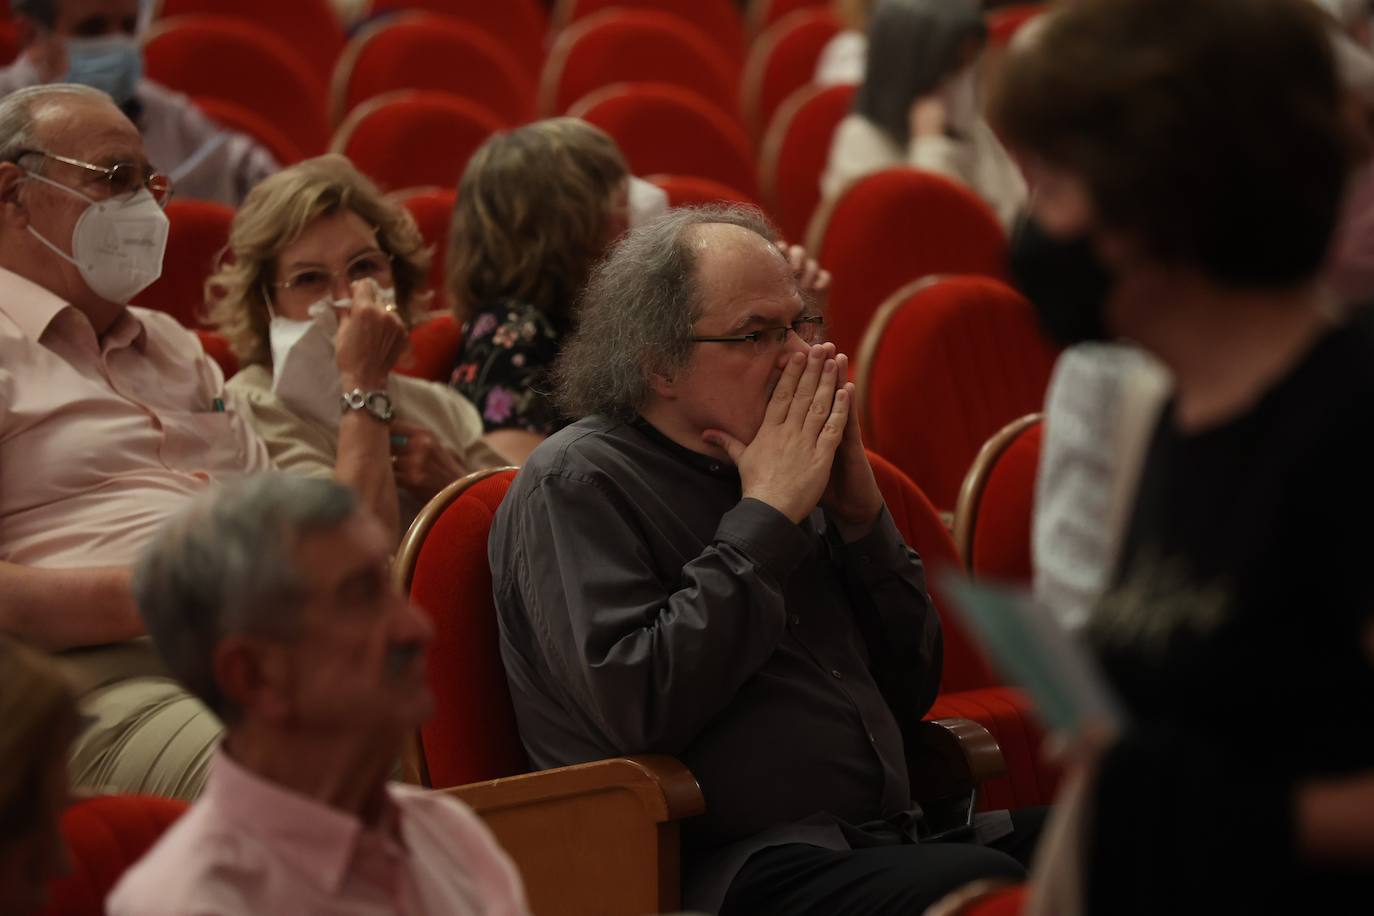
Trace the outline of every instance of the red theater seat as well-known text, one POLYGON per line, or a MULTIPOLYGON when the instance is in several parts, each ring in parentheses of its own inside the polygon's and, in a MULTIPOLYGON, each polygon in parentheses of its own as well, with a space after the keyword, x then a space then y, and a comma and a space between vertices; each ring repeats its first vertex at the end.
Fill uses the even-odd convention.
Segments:
POLYGON ((410 332, 408 348, 396 365, 395 371, 400 374, 425 379, 431 381, 447 383, 463 340, 461 328, 450 313, 438 312, 417 324, 410 332))
POLYGON ((105 913, 104 900, 128 868, 140 859, 188 807, 184 801, 142 795, 107 795, 78 800, 62 815, 62 834, 71 859, 72 871, 50 885, 50 899, 43 916, 101 916, 105 913))
POLYGON ((994 434, 981 448, 963 482, 955 515, 954 538, 966 566, 975 576, 1030 586, 1033 579, 1032 554, 1032 520, 1043 424, 1039 413, 1014 420, 994 434))
POLYGON ((582 99, 568 114, 585 119, 613 136, 635 175, 663 174, 694 175, 720 182, 749 197, 757 199, 758 195, 749 140, 742 126, 729 115, 699 95, 676 86, 650 83, 627 83, 604 88, 582 99))
POLYGON ((448 309, 446 285, 446 263, 448 252, 448 240, 456 198, 456 187, 436 188, 413 191, 401 197, 401 202, 414 219, 426 243, 433 247, 429 271, 429 289, 433 294, 429 307, 436 310, 448 309))
POLYGON ((776 219, 785 237, 794 240, 804 239, 814 213, 821 201, 820 181, 827 164, 832 137, 841 120, 849 113, 856 87, 847 85, 839 85, 823 88, 807 85, 797 90, 783 102, 773 117, 763 141, 760 168, 764 204, 776 219))
POLYGON ((984 441, 1008 422, 1040 408, 1057 353, 1042 338, 1031 306, 1021 295, 1000 282, 983 277, 961 276, 909 284, 891 297, 873 319, 861 349, 857 399, 867 444, 903 469, 944 512, 954 509, 964 477, 984 441))
POLYGON ((306 158, 301 149, 289 135, 256 112, 239 104, 222 99, 201 96, 193 99, 196 106, 206 115, 223 127, 247 135, 261 145, 283 166, 294 164, 306 158))
MULTIPOLYGON (((969 189, 941 176, 901 166, 873 173, 856 180, 814 216, 806 244, 813 256, 832 273, 827 332, 840 350, 854 356, 869 322, 879 305, 907 282, 938 274, 973 274, 1001 278, 1006 274, 1007 244, 1003 230, 988 206, 969 189)), ((942 508, 952 508, 957 481, 952 489, 916 479, 942 508)), ((967 465, 957 471, 960 478, 967 465)))
POLYGON ((451 16, 417 13, 385 18, 367 27, 349 42, 334 71, 331 87, 331 118, 336 125, 359 103, 395 90, 418 89, 446 92, 471 100, 511 124, 524 123, 534 115, 535 84, 513 52, 497 38, 477 26, 451 16))
POLYGON ((322 152, 329 135, 325 117, 323 81, 315 75, 291 43, 262 26, 230 16, 194 15, 156 21, 145 36, 143 47, 146 76, 191 96, 223 99, 249 109, 276 126, 307 156, 322 152))
POLYGON ((745 54, 746 44, 743 21, 734 0, 556 0, 553 17, 553 30, 555 34, 581 19, 611 8, 641 10, 654 10, 672 14, 708 37, 729 56, 736 66, 742 63, 745 54))
POLYGON ((1049 8, 1047 3, 1027 3, 1002 7, 988 12, 985 17, 987 23, 990 43, 998 47, 1004 47, 1009 44, 1017 31, 1049 8))
POLYGON ((165 209, 170 224, 162 276, 134 299, 134 304, 164 312, 176 318, 185 326, 192 329, 204 327, 204 283, 215 270, 217 257, 227 244, 235 210, 225 205, 210 201, 173 199, 165 209))
POLYGON ((829 0, 748 0, 746 18, 749 30, 756 35, 795 11, 830 7, 829 0))
POLYGON ((539 111, 544 117, 565 113, 579 100, 598 89, 622 82, 653 82, 677 85, 692 90, 729 113, 737 110, 738 67, 707 37, 675 16, 654 10, 610 9, 578 20, 559 33, 546 61, 539 92, 539 111))
POLYGON ((529 78, 533 79, 540 70, 545 54, 545 41, 548 30, 548 18, 541 0, 372 0, 368 16, 405 11, 423 11, 455 17, 481 29, 511 50, 529 78))
POLYGON ((890 462, 870 450, 869 457, 883 498, 904 541, 921 556, 926 573, 927 585, 941 619, 944 642, 944 661, 940 693, 926 719, 965 718, 985 727, 1001 747, 1007 770, 1004 775, 985 781, 980 790, 982 808, 987 809, 1045 804, 1052 798, 1057 780, 1055 770, 1043 761, 1040 749, 1044 734, 1028 699, 1019 690, 1003 685, 955 616, 951 615, 941 585, 942 574, 958 571, 959 561, 953 543, 935 507, 917 485, 890 462))
POLYGON ((445 188, 455 187, 472 153, 493 133, 511 126, 480 106, 455 96, 420 90, 404 90, 373 98, 354 109, 336 132, 329 149, 345 155, 385 191, 434 186, 445 188))
POLYGON ((647 179, 667 192, 670 207, 714 205, 712 204, 734 204, 758 207, 757 202, 732 188, 709 179, 692 176, 670 175, 650 175, 647 179))
POLYGON ((197 14, 228 15, 263 27, 286 41, 307 64, 321 83, 328 80, 338 56, 344 46, 344 33, 338 17, 328 0, 162 0, 158 15, 163 18, 197 14))
POLYGON ((827 7, 798 10, 770 27, 752 45, 742 80, 741 104, 746 124, 754 136, 762 135, 783 102, 797 90, 811 84, 819 57, 826 44, 840 31, 840 23, 827 7))

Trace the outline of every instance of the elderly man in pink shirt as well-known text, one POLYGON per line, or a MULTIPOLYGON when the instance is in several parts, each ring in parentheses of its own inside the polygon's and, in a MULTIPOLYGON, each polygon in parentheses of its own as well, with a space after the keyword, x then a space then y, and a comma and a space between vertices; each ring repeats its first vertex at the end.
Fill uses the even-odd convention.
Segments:
POLYGON ((392 586, 389 572, 391 543, 383 527, 348 489, 332 481, 268 474, 229 484, 166 526, 136 570, 133 584, 149 633, 170 671, 227 724, 204 794, 142 861, 126 874, 106 903, 111 916, 173 916, 283 913, 424 914, 511 916, 528 912, 516 869, 472 811, 450 797, 386 782, 402 741, 418 727, 433 707, 425 679, 425 650, 432 634, 428 619, 392 586))
POLYGON ((84 86, 54 85, 21 90, 0 99, 0 628, 42 648, 60 652, 83 697, 82 708, 92 723, 74 745, 73 780, 79 785, 190 795, 198 785, 220 725, 156 666, 129 590, 129 566, 158 525, 214 480, 271 467, 265 447, 224 397, 223 376, 192 335, 169 316, 127 306, 127 302, 160 275, 168 222, 161 209, 171 189, 149 164, 139 133, 104 93, 84 86))

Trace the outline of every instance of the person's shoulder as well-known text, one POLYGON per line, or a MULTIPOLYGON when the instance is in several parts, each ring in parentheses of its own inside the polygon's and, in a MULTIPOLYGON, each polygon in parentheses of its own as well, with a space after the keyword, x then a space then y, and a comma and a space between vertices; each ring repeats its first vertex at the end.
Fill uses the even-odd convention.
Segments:
POLYGON ((107 912, 112 916, 197 916, 201 914, 220 916, 255 912, 244 891, 257 883, 260 869, 253 851, 242 840, 216 823, 208 805, 196 804, 168 829, 148 853, 126 871, 107 899, 107 912))
POLYGON ((174 355, 194 359, 208 359, 195 333, 185 327, 174 317, 159 310, 130 305, 127 310, 143 327, 149 341, 157 346, 170 350, 174 355))
POLYGON ((151 79, 143 78, 137 85, 135 94, 145 113, 155 116, 189 113, 198 117, 205 117, 188 96, 151 79))
POLYGON ((278 400, 271 390, 272 376, 270 368, 260 364, 243 366, 226 382, 225 389, 237 397, 255 403, 270 403, 278 400))
POLYGON ((522 477, 528 469, 527 480, 537 481, 550 477, 587 477, 603 465, 605 459, 623 453, 626 424, 600 416, 590 416, 569 424, 543 441, 530 455, 522 467, 522 477))

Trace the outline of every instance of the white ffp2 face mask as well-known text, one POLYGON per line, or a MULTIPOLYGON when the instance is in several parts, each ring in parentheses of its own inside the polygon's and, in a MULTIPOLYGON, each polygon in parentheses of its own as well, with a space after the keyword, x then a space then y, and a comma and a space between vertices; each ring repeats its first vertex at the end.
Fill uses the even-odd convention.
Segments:
MULTIPOLYGON (((352 307, 352 298, 335 300, 327 297, 309 305, 306 320, 291 319, 273 313, 269 325, 269 342, 273 369, 272 392, 291 409, 332 429, 337 428, 341 418, 340 399, 342 392, 336 360, 336 337, 340 323, 338 310, 352 307)), ((395 289, 378 287, 378 303, 384 307, 395 302, 395 289)))
POLYGON ((29 171, 29 177, 88 201, 89 205, 78 219, 73 229, 70 255, 29 225, 28 230, 58 256, 75 265, 92 292, 110 302, 126 304, 160 277, 169 227, 167 216, 147 189, 141 189, 129 199, 97 201, 76 190, 29 171))

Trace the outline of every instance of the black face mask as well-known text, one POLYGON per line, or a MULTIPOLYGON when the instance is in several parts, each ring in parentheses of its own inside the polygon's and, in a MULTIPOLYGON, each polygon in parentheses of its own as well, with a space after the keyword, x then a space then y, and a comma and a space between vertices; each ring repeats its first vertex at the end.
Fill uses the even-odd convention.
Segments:
POLYGON ((1085 234, 1071 239, 1060 239, 1047 234, 1033 218, 1028 215, 1022 217, 1013 231, 1010 247, 1010 271, 1015 285, 1033 304, 1045 335, 1062 347, 1082 342, 1107 340, 1111 337, 1104 323, 1104 307, 1115 281, 1111 273, 1096 255, 1090 236, 1085 234))

